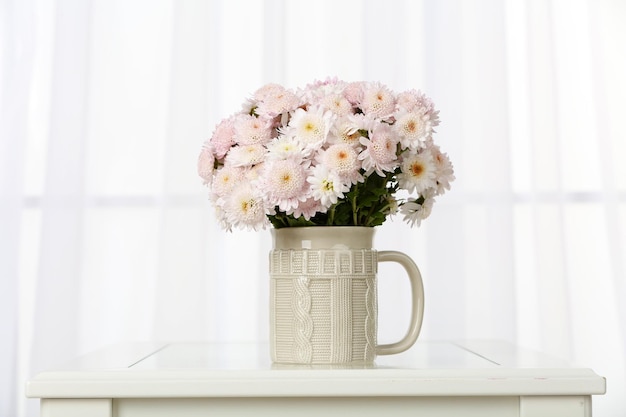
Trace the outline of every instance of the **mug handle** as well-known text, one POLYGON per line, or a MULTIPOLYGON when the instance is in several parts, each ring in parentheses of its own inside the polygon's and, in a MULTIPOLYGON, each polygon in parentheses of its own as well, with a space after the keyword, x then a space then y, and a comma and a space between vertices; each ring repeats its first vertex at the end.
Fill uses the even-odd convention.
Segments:
POLYGON ((378 251, 378 262, 397 262, 406 270, 411 284, 412 313, 408 331, 402 340, 391 344, 377 345, 375 349, 377 355, 387 355, 400 353, 410 348, 416 341, 419 335, 422 325, 424 310, 424 292, 421 274, 415 262, 407 255, 401 252, 395 251, 378 251))

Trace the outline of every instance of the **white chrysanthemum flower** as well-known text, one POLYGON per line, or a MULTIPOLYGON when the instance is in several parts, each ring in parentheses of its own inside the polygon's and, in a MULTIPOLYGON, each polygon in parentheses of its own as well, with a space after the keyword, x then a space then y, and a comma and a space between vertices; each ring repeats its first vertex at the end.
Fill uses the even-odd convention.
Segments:
POLYGON ((263 172, 259 178, 259 185, 263 194, 268 202, 268 206, 278 206, 281 211, 289 211, 305 200, 309 197, 309 187, 307 181, 307 171, 302 165, 295 161, 287 159, 266 162, 263 172))
POLYGON ((400 139, 403 149, 407 149, 415 150, 427 140, 431 136, 433 129, 430 121, 427 116, 419 112, 399 112, 396 116, 396 121, 393 126, 395 131, 400 139))
POLYGON ((250 115, 239 115, 234 120, 234 141, 240 145, 265 144, 271 140, 273 132, 271 120, 250 115))
POLYGON ((311 108, 307 111, 299 108, 293 114, 288 126, 291 135, 303 143, 306 148, 318 148, 326 139, 333 121, 333 113, 328 111, 324 112, 321 108, 311 108))
POLYGON ((198 174, 203 180, 203 184, 207 185, 211 182, 213 175, 214 170, 215 158, 212 151, 206 143, 202 148, 202 149, 198 157, 197 166, 198 174))
POLYGON ((343 183, 337 175, 329 170, 323 165, 319 165, 313 168, 311 177, 310 175, 307 180, 311 187, 312 194, 314 199, 319 201, 323 207, 328 208, 334 204, 348 192, 350 188, 347 184, 343 183))
POLYGON ((298 89, 298 95, 302 97, 309 105, 320 106, 327 97, 333 97, 337 95, 341 95, 346 85, 346 83, 335 78, 328 78, 323 81, 316 81, 313 83, 309 84, 303 89, 298 89))
POLYGON ((224 230, 228 231, 232 231, 232 224, 228 221, 226 212, 222 206, 223 203, 224 205, 224 201, 221 197, 216 200, 212 201, 212 205, 214 209, 214 217, 219 226, 224 230))
POLYGON ((289 159, 297 161, 302 161, 305 157, 305 151, 299 141, 293 137, 281 135, 274 139, 266 145, 268 152, 267 156, 268 160, 276 160, 289 159))
POLYGON ((387 119, 394 113, 395 107, 395 98, 393 92, 380 83, 368 83, 365 89, 364 88, 363 98, 360 104, 361 108, 365 114, 371 115, 379 119, 387 119))
POLYGON ((251 184, 255 184, 257 179, 258 179, 263 171, 266 162, 264 161, 246 168, 243 174, 243 179, 251 184))
POLYGON ((402 204, 400 210, 404 217, 402 218, 412 227, 418 227, 421 225, 421 221, 427 218, 431 213, 434 202, 434 198, 430 197, 426 197, 421 205, 415 200, 410 200, 402 204))
POLYGON ((211 187, 212 192, 218 197, 222 197, 232 192, 240 182, 244 175, 244 168, 229 166, 225 166, 218 169, 215 174, 211 187))
POLYGON ((386 195, 385 199, 387 203, 387 208, 383 212, 387 215, 395 215, 399 210, 399 203, 397 199, 392 195, 386 195))
POLYGON ((401 172, 398 176, 398 183, 400 187, 410 192, 415 192, 419 194, 423 193, 427 189, 436 187, 436 168, 431 153, 427 151, 419 153, 411 152, 403 154, 403 160, 401 166, 401 172))
POLYGON ((454 170, 451 162, 447 154, 441 152, 438 146, 432 145, 431 150, 436 168, 436 177, 437 185, 436 192, 439 196, 451 187, 450 183, 455 179, 454 170))
POLYGON ((363 131, 372 132, 375 128, 381 124, 380 120, 375 118, 370 115, 359 113, 361 114, 356 114, 348 116, 348 120, 352 125, 354 129, 363 131))
POLYGON ((258 144, 254 144, 250 145, 234 146, 225 157, 225 164, 228 165, 238 167, 250 167, 263 162, 265 155, 267 152, 266 148, 262 145, 258 144))
POLYGON ((361 144, 364 145, 364 150, 359 154, 358 158, 363 161, 362 166, 368 175, 374 172, 383 177, 389 172, 393 172, 397 167, 399 163, 396 153, 398 141, 391 127, 386 124, 379 124, 372 133, 371 139, 361 138, 361 144))
POLYGON ((256 193, 252 187, 248 186, 239 186, 228 195, 222 198, 221 205, 226 214, 226 219, 229 224, 235 227, 257 230, 266 227, 269 222, 266 216, 269 213, 264 204, 263 198, 256 193))
POLYGON ((363 176, 360 173, 361 165, 358 159, 358 154, 352 145, 344 143, 331 145, 328 149, 321 151, 316 158, 319 162, 332 172, 338 175, 339 179, 345 183, 355 184, 364 180, 363 176))
POLYGON ((347 117, 342 117, 336 120, 332 127, 328 137, 328 143, 335 144, 344 143, 349 144, 355 148, 359 148, 360 143, 359 140, 363 136, 360 130, 360 126, 356 124, 351 116, 347 117))
POLYGON ((252 99, 245 99, 245 100, 242 104, 239 114, 243 114, 250 115, 254 113, 253 111, 257 106, 258 105, 256 101, 252 99))

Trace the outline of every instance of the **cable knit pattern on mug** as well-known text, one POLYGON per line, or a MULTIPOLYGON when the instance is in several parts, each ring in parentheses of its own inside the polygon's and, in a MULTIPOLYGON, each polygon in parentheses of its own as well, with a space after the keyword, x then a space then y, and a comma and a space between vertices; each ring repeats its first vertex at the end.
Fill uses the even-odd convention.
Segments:
POLYGON ((368 249, 280 249, 271 251, 270 259, 272 316, 271 329, 273 360, 280 363, 332 363, 371 362, 376 354, 376 326, 377 296, 376 281, 377 259, 376 251, 368 249))
POLYGON ((292 307, 295 318, 294 353, 298 361, 304 363, 309 363, 312 361, 313 349, 311 343, 311 338, 313 331, 313 321, 311 317, 311 295, 309 290, 310 278, 302 276, 294 280, 294 292, 292 300, 292 307))
POLYGON ((375 356, 375 348, 377 344, 377 331, 375 322, 377 317, 377 300, 375 282, 373 279, 366 279, 367 287, 365 298, 366 311, 365 326, 365 340, 366 338, 365 354, 364 361, 372 361, 375 356))

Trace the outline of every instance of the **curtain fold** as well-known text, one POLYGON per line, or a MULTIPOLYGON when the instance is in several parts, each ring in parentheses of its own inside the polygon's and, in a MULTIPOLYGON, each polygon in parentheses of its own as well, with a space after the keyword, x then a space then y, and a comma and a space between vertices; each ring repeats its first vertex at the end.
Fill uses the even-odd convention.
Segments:
MULTIPOLYGON (((594 411, 601 416, 621 416, 626 403, 617 393, 626 389, 626 208, 626 125, 621 122, 626 107, 625 3, 617 0, 525 0, 318 1, 308 4, 283 0, 153 0, 4 0, 0 5, 0 367, 0 416, 38 416, 38 403, 23 399, 23 380, 68 358, 117 342, 151 340, 268 341, 267 254, 271 245, 269 232, 223 232, 217 223, 195 166, 200 147, 219 121, 239 109, 246 97, 263 84, 272 82, 295 88, 328 76, 348 80, 378 80, 396 90, 420 89, 432 98, 443 120, 434 137, 454 163, 456 178, 451 191, 436 202, 431 216, 415 231, 398 220, 387 223, 376 232, 377 249, 404 251, 416 260, 424 277, 426 307, 422 339, 502 339, 592 368, 608 380, 609 394, 594 399, 594 411)), ((379 339, 385 344, 401 337, 407 324, 398 318, 410 309, 404 281, 381 267, 379 339)))
POLYGON ((24 177, 25 143, 29 132, 28 123, 28 113, 34 57, 33 49, 34 41, 34 15, 31 2, 26 1, 21 3, 2 5, 0 19, 0 273, 0 367, 0 416, 14 415, 20 403, 20 390, 16 382, 20 375, 20 365, 17 360, 21 352, 19 333, 21 288, 18 279, 20 267, 20 247, 21 243, 24 177))
POLYGON ((91 1, 86 1, 79 4, 58 3, 55 11, 54 56, 51 72, 50 115, 45 172, 44 191, 41 197, 41 214, 40 247, 38 251, 38 271, 36 285, 34 316, 30 366, 34 369, 42 369, 49 365, 50 358, 61 361, 68 360, 81 351, 80 320, 84 300, 80 298, 82 257, 84 244, 83 231, 85 196, 84 182, 85 170, 85 151, 88 116, 90 33, 91 1))
MULTIPOLYGON (((610 140, 618 138, 614 131, 614 120, 611 114, 614 110, 610 104, 610 97, 613 86, 607 80, 616 81, 614 77, 607 77, 608 67, 612 67, 611 61, 615 58, 606 47, 607 43, 602 33, 607 29, 611 30, 611 25, 606 23, 606 13, 610 11, 605 7, 588 7, 589 43, 598 46, 590 48, 590 54, 594 110, 593 116, 595 120, 594 127, 599 151, 602 185, 602 199, 607 202, 604 209, 605 225, 607 232, 609 259, 613 279, 611 284, 614 304, 620 318, 617 331, 622 346, 626 347, 626 316, 626 305, 620 301, 626 299, 626 236, 624 229, 615 226, 625 223, 626 219, 622 214, 620 221, 620 193, 621 197, 621 207, 625 207, 623 185, 626 181, 626 169, 619 173, 616 167, 625 165, 618 160, 620 152, 616 149, 616 140, 610 140), (619 178, 622 178, 620 189, 619 178)), ((626 60, 621 56, 622 65, 626 60)), ((624 91, 624 81, 620 90, 624 91)), ((609 39, 614 40, 612 32, 609 39)))

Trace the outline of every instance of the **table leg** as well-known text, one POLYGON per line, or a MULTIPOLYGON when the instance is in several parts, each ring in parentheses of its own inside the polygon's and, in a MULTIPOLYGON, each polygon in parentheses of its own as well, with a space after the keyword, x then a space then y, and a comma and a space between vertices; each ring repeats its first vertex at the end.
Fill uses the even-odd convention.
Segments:
POLYGON ((41 399, 41 417, 112 417, 112 399, 54 399, 41 399))
POLYGON ((534 417, 557 416, 580 417, 592 417, 591 396, 522 396, 520 399, 520 417, 534 417))

